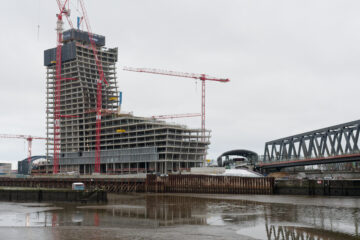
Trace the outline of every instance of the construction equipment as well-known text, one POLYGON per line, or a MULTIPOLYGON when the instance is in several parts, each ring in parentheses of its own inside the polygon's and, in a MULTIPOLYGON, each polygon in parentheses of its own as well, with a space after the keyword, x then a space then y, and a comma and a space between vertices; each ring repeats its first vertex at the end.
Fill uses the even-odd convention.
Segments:
MULTIPOLYGON (((61 78, 61 54, 62 40, 63 24, 62 17, 64 14, 67 18, 70 26, 73 29, 72 23, 69 17, 70 15, 70 9, 65 7, 68 2, 69 4, 69 0, 65 0, 63 4, 61 0, 57 0, 60 12, 57 15, 57 38, 56 61, 56 75, 55 92, 54 115, 54 159, 53 172, 54 174, 58 173, 59 162, 60 146, 60 120, 62 117, 66 118, 73 117, 77 117, 79 116, 60 115, 60 103, 61 81, 64 80, 74 80, 72 79, 61 78)), ((98 71, 99 76, 99 80, 97 82, 97 92, 96 115, 96 136, 95 159, 95 166, 94 173, 100 173, 100 152, 101 126, 102 100, 102 83, 104 82, 107 84, 104 74, 101 62, 98 55, 98 51, 96 46, 84 3, 83 0, 79 0, 80 4, 83 15, 81 19, 85 21, 89 37, 91 48, 93 52, 98 71)))
POLYGON ((47 138, 42 137, 38 137, 27 135, 22 135, 4 134, 0 134, 0 138, 11 139, 23 139, 27 140, 28 144, 28 162, 30 165, 31 159, 32 146, 32 142, 34 139, 41 140, 47 140, 47 138))
POLYGON ((61 74, 61 68, 62 64, 61 59, 62 44, 63 30, 63 22, 62 18, 64 14, 68 19, 69 24, 72 28, 71 20, 69 19, 70 13, 69 9, 65 7, 69 0, 65 0, 63 4, 60 0, 56 0, 59 8, 59 13, 57 14, 57 18, 56 31, 57 37, 56 60, 56 73, 55 90, 54 99, 55 97, 54 106, 54 145, 53 168, 53 173, 56 174, 58 173, 59 164, 60 144, 60 120, 61 116, 60 110, 61 110, 60 106, 60 102, 61 82, 62 81, 61 74))
POLYGON ((101 129, 101 123, 102 101, 102 83, 108 84, 105 78, 103 70, 102 64, 99 58, 98 53, 91 28, 90 24, 85 7, 83 1, 84 0, 80 0, 80 5, 82 10, 83 16, 84 21, 85 21, 92 49, 97 67, 99 76, 99 80, 97 82, 97 94, 96 117, 96 134, 95 157, 95 165, 94 172, 96 173, 100 173, 100 151, 101 129))
POLYGON ((211 77, 204 74, 200 74, 188 73, 171 71, 155 69, 144 68, 140 68, 124 67, 123 70, 128 71, 139 72, 155 74, 165 75, 170 76, 174 76, 188 78, 198 79, 202 81, 202 92, 201 113, 201 127, 203 136, 205 136, 205 81, 230 82, 229 81, 231 80, 228 79, 211 77))

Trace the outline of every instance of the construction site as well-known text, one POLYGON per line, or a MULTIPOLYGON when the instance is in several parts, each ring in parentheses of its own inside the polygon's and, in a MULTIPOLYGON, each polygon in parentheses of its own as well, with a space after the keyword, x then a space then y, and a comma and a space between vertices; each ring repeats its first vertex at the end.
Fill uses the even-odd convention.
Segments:
POLYGON ((119 174, 124 173, 144 173, 153 172, 168 173, 202 166, 209 143, 210 131, 198 129, 191 129, 184 126, 167 123, 158 119, 134 116, 130 113, 122 113, 121 108, 122 97, 118 90, 115 65, 118 58, 118 48, 105 48, 105 36, 92 34, 99 62, 95 58, 88 32, 75 29, 71 29, 64 32, 61 50, 61 90, 56 93, 57 73, 56 47, 44 51, 44 64, 47 70, 46 83, 46 102, 47 108, 46 129, 47 147, 46 154, 51 161, 39 171, 45 173, 52 173, 54 168, 58 168, 58 172, 66 172, 75 171, 81 174, 91 174, 95 172, 119 174), (97 146, 97 102, 101 93, 101 118, 100 146, 97 146), (55 157, 51 158, 54 152, 54 143, 53 139, 59 137, 59 162, 54 164, 55 157), (101 85, 100 93, 98 93, 97 85, 100 78, 97 63, 102 65, 103 75, 107 83, 101 85), (96 148, 100 148, 100 169, 96 171, 95 166, 96 148), (55 109, 56 97, 60 98, 60 112, 56 114, 55 109), (60 131, 56 134, 54 123, 59 119, 60 131))
MULTIPOLYGON (((189 128, 184 125, 169 123, 156 117, 147 117, 135 116, 130 112, 123 112, 121 108, 122 94, 118 87, 116 64, 118 60, 118 49, 106 47, 105 36, 94 34, 91 29, 83 1, 79 1, 83 15, 77 18, 77 27, 73 26, 70 17, 69 1, 57 1, 59 9, 56 26, 57 45, 44 51, 44 65, 46 69, 46 137, 37 137, 21 135, 5 135, 1 138, 20 138, 28 141, 28 166, 21 167, 30 173, 45 174, 54 174, 70 172, 75 172, 86 175, 93 174, 166 173, 186 171, 193 167, 200 167, 204 165, 207 151, 210 141, 210 130, 205 129, 205 109, 203 105, 202 122, 202 128, 189 128), (46 140, 46 160, 32 170, 31 153, 31 144, 33 139, 46 140), (69 29, 65 30, 65 20, 69 29), (80 30, 81 25, 88 30, 80 30)), ((202 80, 204 88, 204 81, 208 80, 203 74, 194 77, 202 80)))
POLYGON ((309 4, 280 1, 173 1, 123 1, 93 2, 89 9, 95 32, 91 27, 83 0, 38 1, 38 27, 33 19, 36 6, 33 1, 8 1, 4 6, 3 22, 13 19, 4 25, 2 44, 3 63, 2 106, 1 132, 10 131, 14 134, 0 134, 3 156, 0 165, 0 230, 5 239, 81 239, 93 240, 106 239, 282 239, 360 239, 360 120, 331 124, 347 117, 346 111, 354 113, 358 72, 356 59, 358 34, 354 30, 360 19, 356 11, 360 4, 342 3, 338 0, 309 4), (189 69, 200 74, 165 70, 172 69, 189 69), (37 44, 28 36, 37 29, 37 44), (40 22, 46 33, 39 42, 40 22), (194 121, 173 121, 174 119, 196 117, 194 121), (18 159, 16 171, 9 162, 18 159), (233 84, 219 84, 231 81, 224 75, 229 75, 233 84), (262 150, 259 142, 267 139, 262 150), (325 115, 328 104, 331 112, 325 115), (186 81, 196 83, 189 87, 186 81), (348 39, 354 39, 353 47, 348 39))

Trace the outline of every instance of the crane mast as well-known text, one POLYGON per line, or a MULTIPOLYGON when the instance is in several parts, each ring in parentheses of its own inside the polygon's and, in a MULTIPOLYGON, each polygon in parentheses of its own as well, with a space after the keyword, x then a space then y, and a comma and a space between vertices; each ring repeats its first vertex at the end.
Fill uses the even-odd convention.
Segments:
POLYGON ((28 144, 28 161, 29 165, 31 161, 32 149, 32 141, 35 139, 43 140, 47 140, 47 138, 41 137, 32 136, 28 135, 23 135, 5 134, 0 134, 0 138, 5 139, 23 139, 27 140, 28 144))
MULTIPOLYGON (((56 29, 57 35, 56 62, 56 78, 55 83, 54 106, 54 157, 53 172, 54 174, 58 173, 59 169, 60 141, 60 119, 63 118, 79 117, 75 115, 61 115, 61 106, 60 108, 61 101, 60 97, 61 93, 61 80, 77 80, 70 78, 61 78, 61 51, 62 49, 63 15, 65 15, 71 28, 73 28, 73 25, 69 17, 70 13, 70 9, 65 7, 68 2, 69 4, 69 0, 65 0, 63 4, 61 0, 56 0, 59 8, 59 14, 57 14, 57 25, 56 29)), ((98 70, 99 78, 97 81, 96 106, 96 134, 95 157, 95 166, 94 173, 100 173, 100 151, 101 129, 102 101, 102 83, 104 82, 108 84, 105 78, 101 61, 99 57, 98 52, 89 21, 83 0, 79 0, 83 16, 83 20, 85 21, 88 32, 90 43, 98 70)))
POLYGON ((100 165, 101 157, 100 155, 101 151, 100 147, 101 143, 101 130, 102 96, 102 83, 108 84, 105 78, 103 70, 102 64, 99 58, 97 49, 96 45, 94 41, 93 35, 88 17, 87 18, 87 13, 84 5, 83 0, 80 0, 80 4, 83 14, 83 18, 86 24, 91 45, 91 46, 97 67, 99 76, 99 78, 97 81, 97 92, 96 115, 96 133, 95 156, 95 167, 94 172, 96 173, 100 173, 100 165))
MULTIPOLYGON (((59 169, 59 165, 60 143, 60 127, 61 109, 60 105, 61 95, 60 97, 61 91, 61 68, 62 62, 61 64, 62 41, 63 23, 62 16, 65 15, 69 18, 69 11, 66 7, 67 0, 63 3, 59 0, 57 1, 59 8, 59 13, 57 14, 56 33, 57 37, 56 60, 56 72, 54 104, 54 145, 53 168, 53 174, 57 174, 59 169)), ((71 23, 71 21, 68 22, 71 23)))

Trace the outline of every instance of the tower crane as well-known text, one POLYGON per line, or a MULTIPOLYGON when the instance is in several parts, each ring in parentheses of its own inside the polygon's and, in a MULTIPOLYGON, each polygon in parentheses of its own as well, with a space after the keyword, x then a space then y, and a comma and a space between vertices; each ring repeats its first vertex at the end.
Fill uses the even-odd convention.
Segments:
POLYGON ((102 103, 102 84, 103 82, 108 85, 107 81, 106 81, 103 69, 102 64, 99 58, 98 53, 91 28, 90 24, 84 4, 83 0, 80 0, 80 5, 82 10, 83 16, 84 21, 85 21, 93 53, 97 67, 99 78, 97 82, 97 92, 96 115, 96 133, 95 156, 95 167, 94 172, 96 173, 100 173, 100 161, 101 128, 102 103))
MULTIPOLYGON (((70 15, 69 0, 65 0, 64 4, 61 0, 56 0, 59 8, 59 12, 57 15, 57 29, 56 27, 57 35, 56 62, 56 71, 54 112, 54 161, 53 172, 54 174, 58 173, 59 162, 60 146, 60 118, 78 117, 77 116, 65 115, 60 115, 60 103, 61 81, 64 80, 76 80, 69 78, 61 78, 61 55, 62 39, 63 25, 62 16, 65 15, 71 28, 73 28, 73 25, 69 17, 70 15), (68 4, 68 7, 65 6, 68 4)), ((94 173, 100 173, 100 150, 101 128, 101 116, 103 111, 102 106, 102 82, 108 84, 105 78, 102 65, 98 55, 98 51, 94 40, 92 31, 83 0, 79 0, 83 16, 82 18, 86 24, 87 31, 89 36, 90 43, 98 70, 99 78, 97 81, 97 87, 96 120, 96 133, 95 156, 95 166, 94 173)))
POLYGON ((47 138, 41 137, 32 136, 28 135, 22 135, 4 134, 0 134, 0 138, 5 139, 23 139, 27 140, 28 144, 28 162, 30 165, 31 158, 32 146, 32 142, 34 139, 41 140, 47 140, 47 138))
POLYGON ((172 71, 163 70, 146 68, 140 68, 124 67, 123 70, 128 71, 139 72, 164 75, 180 77, 198 79, 202 81, 202 92, 201 113, 201 127, 203 136, 205 136, 205 81, 214 81, 221 82, 225 83, 230 81, 229 79, 212 77, 204 74, 200 74, 188 73, 172 71))
POLYGON ((59 8, 59 13, 55 16, 57 16, 56 31, 57 36, 56 59, 56 69, 54 99, 54 145, 53 168, 53 174, 57 174, 58 172, 60 148, 60 123, 61 115, 60 111, 61 109, 60 105, 61 83, 62 79, 61 74, 61 65, 62 67, 61 58, 63 30, 63 22, 62 18, 64 14, 67 17, 69 24, 72 28, 71 20, 69 19, 70 13, 70 9, 65 7, 69 0, 65 0, 63 4, 61 0, 56 0, 59 8))
POLYGON ((194 117, 198 117, 202 115, 198 113, 188 113, 186 114, 177 114, 167 115, 163 115, 151 116, 151 118, 156 119, 166 119, 181 118, 194 117))

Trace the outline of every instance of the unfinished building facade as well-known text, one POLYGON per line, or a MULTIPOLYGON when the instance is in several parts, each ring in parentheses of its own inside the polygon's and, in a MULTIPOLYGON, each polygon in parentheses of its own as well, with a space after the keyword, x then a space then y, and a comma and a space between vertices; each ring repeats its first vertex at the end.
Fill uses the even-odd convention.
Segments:
MULTIPOLYGON (((94 39, 103 68, 105 77, 108 84, 103 84, 102 91, 101 155, 101 173, 115 174, 147 172, 158 172, 162 173, 175 172, 197 166, 202 166, 205 160, 206 152, 209 144, 210 133, 207 129, 204 133, 201 129, 191 129, 181 125, 171 124, 151 118, 138 117, 128 113, 120 113, 120 102, 116 73, 116 64, 118 57, 118 48, 105 48, 105 36, 94 35, 94 39)), ((98 74, 97 67, 87 32, 71 29, 63 33, 62 60, 62 78, 67 80, 61 80, 60 109, 61 118, 60 123, 60 151, 59 172, 77 171, 81 174, 90 174, 94 172, 95 158, 96 126, 96 99, 98 74)), ((54 108, 56 48, 52 48, 44 51, 44 64, 46 68, 46 128, 47 144, 46 155, 50 157, 53 153, 54 121, 54 108)), ((52 172, 52 159, 42 171, 48 173, 52 172)))

